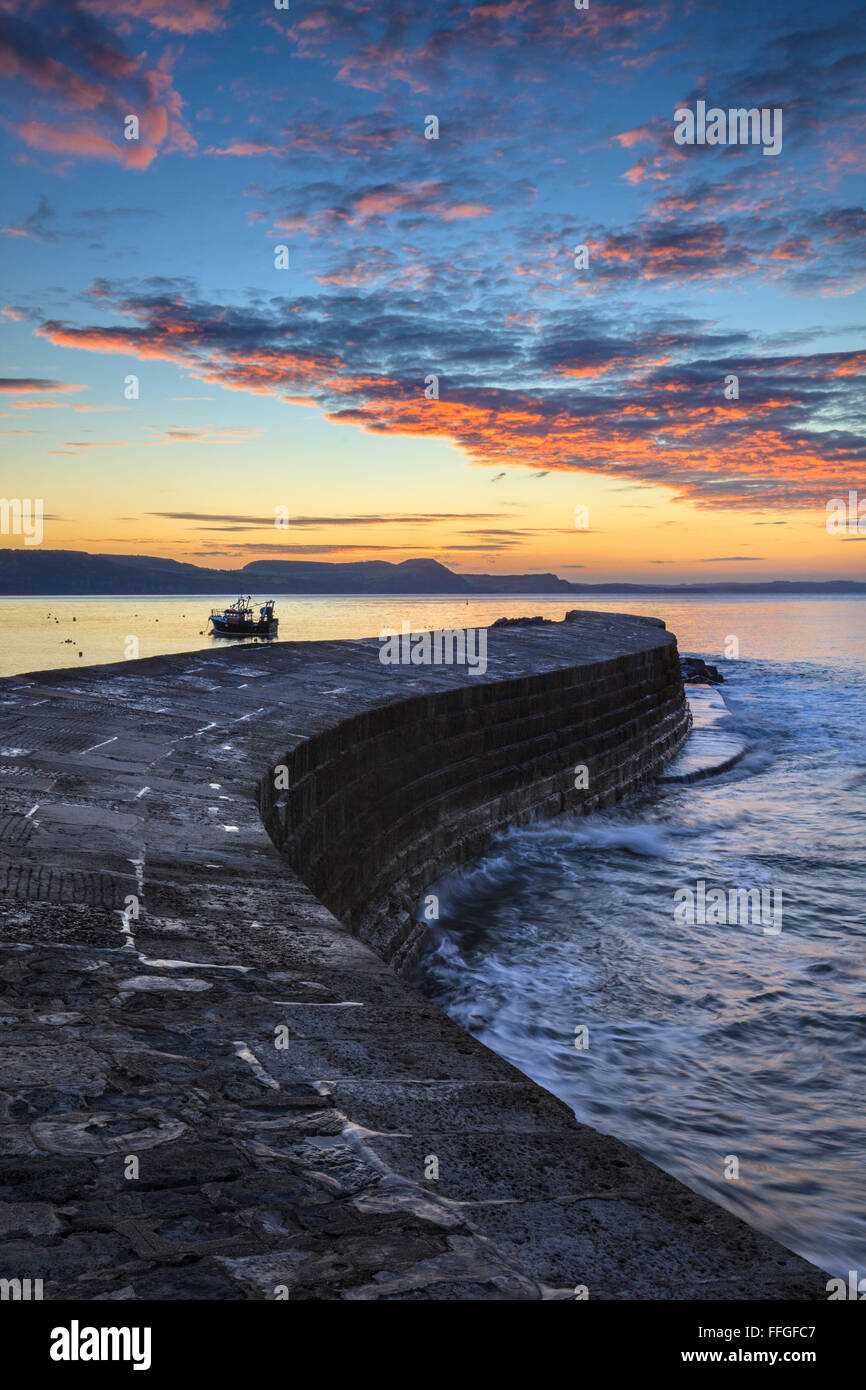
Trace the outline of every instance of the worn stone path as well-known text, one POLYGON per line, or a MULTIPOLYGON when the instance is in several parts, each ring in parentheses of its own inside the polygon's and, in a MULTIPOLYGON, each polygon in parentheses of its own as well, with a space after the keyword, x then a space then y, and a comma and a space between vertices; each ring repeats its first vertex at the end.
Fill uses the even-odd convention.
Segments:
MULTIPOLYGON (((580 1284, 595 1298, 823 1298, 826 1276, 673 1180, 618 1142, 577 1124, 567 1108, 463 1032, 342 926, 281 859, 263 830, 254 785, 285 749, 363 708, 472 680, 458 669, 383 668, 375 642, 262 645, 0 681, 0 1029, 0 1279, 42 1278, 49 1299, 306 1298, 350 1299, 571 1298, 580 1284), (424 1180, 429 1155, 439 1158, 439 1181, 424 1180)), ((641 620, 589 614, 570 626, 492 633, 486 682, 598 661, 672 639, 641 620)))

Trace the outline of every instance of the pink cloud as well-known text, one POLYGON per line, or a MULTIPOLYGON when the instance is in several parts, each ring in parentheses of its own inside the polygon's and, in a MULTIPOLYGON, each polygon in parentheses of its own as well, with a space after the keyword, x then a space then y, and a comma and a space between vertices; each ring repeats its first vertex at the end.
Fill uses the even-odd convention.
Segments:
POLYGON ((134 168, 146 168, 151 164, 157 153, 156 149, 142 143, 129 141, 122 146, 87 129, 61 130, 50 125, 31 121, 17 125, 17 133, 30 147, 46 152, 113 161, 134 168))
POLYGON ((102 84, 91 82, 49 57, 34 58, 28 55, 20 55, 8 44, 0 43, 0 76, 9 79, 24 77, 42 91, 50 93, 76 108, 93 110, 111 99, 111 91, 102 84))
POLYGON ((626 148, 630 148, 639 143, 653 139, 653 130, 651 125, 647 124, 642 126, 636 127, 628 131, 617 134, 614 138, 619 144, 626 148))
POLYGON ((132 23, 145 23, 154 28, 182 35, 190 35, 203 32, 216 32, 225 26, 224 12, 228 6, 228 0, 173 0, 123 0, 82 0, 82 7, 92 14, 111 21, 126 20, 126 24, 117 27, 129 28, 132 23))
POLYGON ((282 152, 279 147, 255 141, 232 140, 226 147, 210 147, 205 153, 221 156, 250 157, 271 154, 275 155, 282 152))

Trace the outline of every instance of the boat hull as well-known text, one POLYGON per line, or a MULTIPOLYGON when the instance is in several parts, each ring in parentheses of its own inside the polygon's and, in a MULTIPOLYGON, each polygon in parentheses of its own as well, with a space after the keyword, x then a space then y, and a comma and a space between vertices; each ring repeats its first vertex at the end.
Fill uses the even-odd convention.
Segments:
POLYGON ((210 621, 213 629, 213 635, 228 637, 243 638, 253 636, 276 637, 278 630, 278 619, 274 619, 269 622, 229 622, 219 617, 211 617, 210 621))

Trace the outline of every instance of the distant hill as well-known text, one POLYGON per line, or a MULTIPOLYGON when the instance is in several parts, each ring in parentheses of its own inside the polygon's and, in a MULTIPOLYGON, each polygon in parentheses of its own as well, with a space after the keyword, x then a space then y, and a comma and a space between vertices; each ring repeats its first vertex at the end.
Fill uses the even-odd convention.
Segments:
POLYGON ((676 595, 749 594, 795 595, 799 594, 866 595, 866 582, 844 580, 728 582, 680 585, 617 583, 598 584, 574 583, 550 574, 499 575, 457 574, 434 559, 412 559, 397 563, 378 560, 338 563, 302 560, 256 560, 238 569, 209 568, 158 557, 86 554, 82 552, 22 548, 0 550, 0 596, 56 595, 201 595, 251 593, 271 596, 312 594, 543 595, 665 594, 676 595))
POLYGON ((250 562, 236 573, 236 580, 248 584, 254 581, 258 587, 277 593, 410 593, 433 594, 467 593, 473 591, 464 579, 434 559, 412 559, 399 563, 380 561, 364 561, 344 563, 268 560, 250 562))
POLYGON ((170 565, 155 557, 128 557, 93 555, 72 551, 53 551, 29 549, 0 550, 0 595, 92 594, 180 594, 197 592, 230 591, 237 588, 238 572, 204 569, 191 565, 170 565))

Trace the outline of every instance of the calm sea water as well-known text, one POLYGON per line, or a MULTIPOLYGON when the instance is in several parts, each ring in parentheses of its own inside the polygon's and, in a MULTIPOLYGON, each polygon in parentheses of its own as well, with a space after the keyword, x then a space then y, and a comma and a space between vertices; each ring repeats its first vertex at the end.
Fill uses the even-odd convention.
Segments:
POLYGON ((580 1119, 631 1144, 655 1163, 836 1275, 866 1274, 866 737, 866 603, 808 601, 793 603, 676 604, 657 609, 680 636, 680 649, 719 654, 719 625, 740 638, 741 660, 722 662, 729 726, 749 747, 745 759, 727 774, 689 785, 659 785, 652 794, 612 812, 546 822, 501 836, 481 861, 437 884, 441 912, 415 982, 477 1037, 568 1103, 580 1119), (775 889, 782 893, 782 931, 766 934, 761 924, 681 925, 674 921, 674 893, 703 879, 708 886, 775 889), (588 1027, 588 1048, 575 1048, 575 1029, 588 1027))
MULTIPOLYGON (((541 613, 557 619, 574 606, 661 616, 686 650, 722 664, 730 724, 750 746, 746 758, 729 774, 692 785, 669 785, 616 812, 541 824, 503 836, 480 862, 440 884, 441 917, 416 976, 420 986, 481 1040, 570 1104, 579 1118, 630 1143, 658 1164, 835 1274, 866 1270, 866 1205, 864 1201, 866 1062, 866 601, 855 599, 544 599, 533 596, 498 599, 328 596, 278 600, 281 637, 301 640, 375 636, 384 628, 483 625, 501 617, 541 613), (768 936, 759 925, 681 926, 673 920, 674 892, 699 881, 724 887, 772 887, 783 893, 783 931, 768 936), (739 1159, 739 1179, 722 1176, 729 1156, 739 1159), (589 1028, 588 1049, 573 1046, 577 1027, 589 1028), (723 660, 734 637, 740 659, 723 660)), ((0 674, 123 659, 134 636, 141 656, 225 646, 206 634, 206 616, 231 595, 174 598, 0 599, 0 674)))
MULTIPOLYGON (((281 597, 277 603, 281 640, 320 640, 377 636, 384 628, 399 628, 405 618, 417 629, 453 626, 484 626, 499 617, 541 614, 557 619, 573 608, 631 612, 661 617, 678 637, 681 650, 720 656, 730 635, 738 637, 740 656, 788 660, 814 660, 844 664, 853 651, 862 649, 866 600, 732 598, 596 598, 586 601, 523 596, 464 600, 458 597, 366 596, 281 597)), ((0 676, 40 669, 121 661, 137 647, 139 657, 236 645, 236 639, 208 637, 207 620, 212 607, 223 608, 238 595, 208 595, 173 597, 72 597, 0 598, 0 676)))

